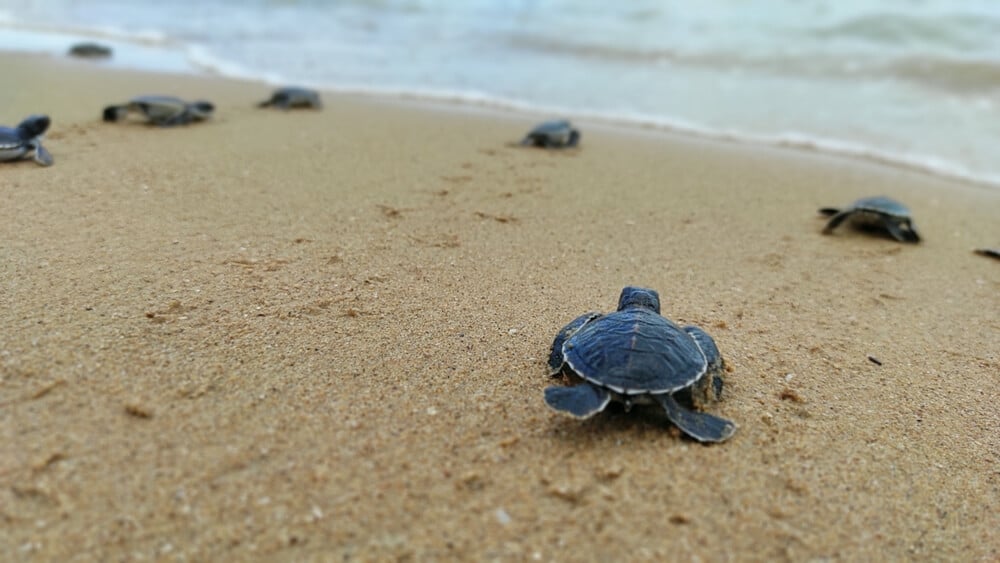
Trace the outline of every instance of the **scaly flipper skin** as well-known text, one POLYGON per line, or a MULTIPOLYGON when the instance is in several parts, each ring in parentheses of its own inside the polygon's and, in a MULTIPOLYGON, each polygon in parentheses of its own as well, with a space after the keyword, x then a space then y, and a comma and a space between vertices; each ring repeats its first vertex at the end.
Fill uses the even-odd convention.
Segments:
POLYGON ((609 391, 586 383, 567 387, 562 386, 546 388, 544 393, 546 403, 552 408, 569 414, 577 418, 586 419, 604 410, 612 398, 609 391))
POLYGON ((670 394, 661 394, 653 396, 664 409, 668 418, 683 432, 697 441, 714 443, 723 442, 732 436, 736 430, 736 425, 731 421, 706 413, 689 410, 681 405, 670 394))
POLYGON ((34 148, 34 161, 40 165, 45 166, 50 166, 55 162, 51 155, 40 143, 36 142, 34 148))

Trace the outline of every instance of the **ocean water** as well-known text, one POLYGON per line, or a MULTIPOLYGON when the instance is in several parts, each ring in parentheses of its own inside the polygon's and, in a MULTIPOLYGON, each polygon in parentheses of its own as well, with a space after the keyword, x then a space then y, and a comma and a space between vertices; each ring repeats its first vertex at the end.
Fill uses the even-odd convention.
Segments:
POLYGON ((206 73, 375 94, 418 96, 533 111, 541 114, 605 120, 696 134, 828 151, 919 169, 1000 189, 1000 2, 993 0, 772 0, 632 1, 568 0, 175 0, 166 3, 128 0, 0 0, 0 49, 62 55, 73 41, 98 40, 116 48, 109 65, 162 71, 206 73))

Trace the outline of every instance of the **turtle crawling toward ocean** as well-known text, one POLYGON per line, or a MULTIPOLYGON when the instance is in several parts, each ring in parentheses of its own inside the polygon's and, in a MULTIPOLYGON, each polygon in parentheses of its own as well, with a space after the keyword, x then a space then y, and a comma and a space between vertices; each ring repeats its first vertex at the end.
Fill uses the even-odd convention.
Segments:
POLYGON ((112 48, 95 42, 85 42, 72 45, 67 53, 71 56, 92 59, 103 59, 112 57, 112 48))
POLYGON ((103 112, 103 120, 107 122, 115 122, 125 118, 131 112, 141 113, 152 124, 160 126, 168 126, 183 125, 207 119, 211 116, 214 110, 214 105, 206 101, 197 101, 189 102, 176 97, 157 95, 146 95, 137 97, 124 104, 107 106, 103 112))
POLYGON ((581 136, 578 130, 572 127, 569 121, 563 120, 554 120, 541 123, 528 133, 521 142, 521 146, 527 146, 554 149, 571 148, 577 146, 581 136))
POLYGON ((49 166, 53 164, 53 159, 51 155, 41 144, 41 138, 48 128, 51 122, 49 117, 45 115, 32 115, 24 119, 16 128, 0 127, 0 161, 13 161, 31 157, 38 165, 49 166))
POLYGON ((269 99, 259 103, 258 108, 273 107, 285 110, 296 108, 321 109, 322 105, 318 91, 305 88, 297 87, 284 87, 274 91, 269 99))
POLYGON ((625 287, 621 293, 617 311, 609 314, 588 313, 576 318, 556 334, 548 361, 551 376, 564 375, 573 383, 569 386, 555 386, 545 389, 545 401, 552 408, 584 420, 604 410, 611 401, 623 403, 626 410, 638 404, 659 405, 666 413, 667 418, 688 436, 701 442, 722 442, 734 435, 736 424, 700 410, 722 397, 724 362, 712 338, 700 328, 692 326, 682 328, 660 315, 659 295, 655 290, 636 287, 625 287))
POLYGON ((836 227, 849 218, 859 227, 870 229, 879 229, 887 232, 895 239, 901 242, 909 242, 916 243, 921 240, 914 226, 910 210, 901 203, 885 196, 875 196, 859 199, 844 208, 822 208, 818 211, 825 216, 832 216, 823 231, 824 234, 831 234, 836 227))

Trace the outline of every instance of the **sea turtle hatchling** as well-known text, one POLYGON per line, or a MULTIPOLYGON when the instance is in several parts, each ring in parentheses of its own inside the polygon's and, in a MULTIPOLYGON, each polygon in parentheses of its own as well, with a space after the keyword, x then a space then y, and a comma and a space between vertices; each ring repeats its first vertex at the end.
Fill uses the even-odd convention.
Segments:
POLYGON ((48 128, 51 122, 49 117, 45 115, 31 115, 23 120, 16 128, 0 127, 0 161, 13 161, 31 157, 38 165, 49 166, 53 164, 53 159, 51 155, 41 144, 41 138, 48 128))
POLYGON ((95 42, 84 42, 72 45, 68 51, 69 55, 81 58, 96 59, 104 59, 112 57, 112 48, 95 42))
POLYGON ((199 101, 189 102, 172 96, 148 95, 136 97, 124 104, 107 106, 103 112, 103 120, 107 122, 116 122, 126 117, 129 112, 138 112, 145 116, 152 125, 167 126, 183 125, 209 118, 214 110, 214 105, 206 101, 199 101))
POLYGON ((636 287, 625 287, 621 293, 617 311, 609 314, 587 313, 575 319, 558 332, 553 342, 548 362, 551 375, 565 375, 573 385, 548 387, 544 394, 546 403, 552 408, 584 420, 602 411, 612 401, 623 403, 627 411, 636 404, 655 404, 663 408, 669 420, 687 435, 701 442, 721 442, 731 437, 737 428, 733 422, 699 410, 722 396, 724 362, 712 338, 700 328, 692 326, 682 328, 660 315, 659 295, 655 290, 636 287), (691 403, 695 410, 683 405, 691 403))
POLYGON ((528 146, 553 149, 570 148, 577 146, 581 136, 578 130, 572 127, 569 121, 563 120, 554 120, 541 123, 529 132, 520 143, 523 146, 528 146))
POLYGON ((901 242, 919 243, 920 238, 913 224, 911 213, 908 208, 899 202, 885 196, 873 196, 859 199, 844 208, 822 208, 818 211, 825 216, 832 216, 822 233, 829 234, 844 221, 850 218, 858 227, 881 229, 887 231, 892 237, 901 242))
POLYGON ((273 107, 286 110, 294 108, 322 109, 322 105, 318 91, 305 88, 297 87, 284 87, 274 91, 270 98, 259 103, 258 108, 273 107))

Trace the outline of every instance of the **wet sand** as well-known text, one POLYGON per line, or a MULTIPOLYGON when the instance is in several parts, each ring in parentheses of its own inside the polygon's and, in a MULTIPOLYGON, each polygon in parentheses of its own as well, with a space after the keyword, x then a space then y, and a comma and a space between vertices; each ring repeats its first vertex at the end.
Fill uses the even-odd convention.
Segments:
POLYGON ((50 169, 28 162, 0 164, 0 558, 7 560, 542 560, 996 560, 1000 555, 1000 264, 971 250, 1000 243, 1000 192, 840 158, 678 137, 584 122, 581 149, 560 153, 511 146, 541 117, 326 93, 323 112, 257 110, 269 87, 240 81, 112 71, 93 65, 2 55, 0 105, 5 126, 39 111, 54 119, 45 143, 56 161, 50 169), (610 411, 582 423, 550 411, 542 401, 548 349, 556 330, 585 310, 612 310, 623 285, 657 288, 667 317, 712 333, 729 365, 725 398, 711 410, 739 423, 734 439, 711 447, 684 439, 654 410, 610 411), (842 227, 827 237, 816 209, 881 193, 909 204, 925 242, 910 246, 842 227), (99 122, 103 106, 152 91, 215 101, 219 114, 208 123, 173 129, 99 122))

